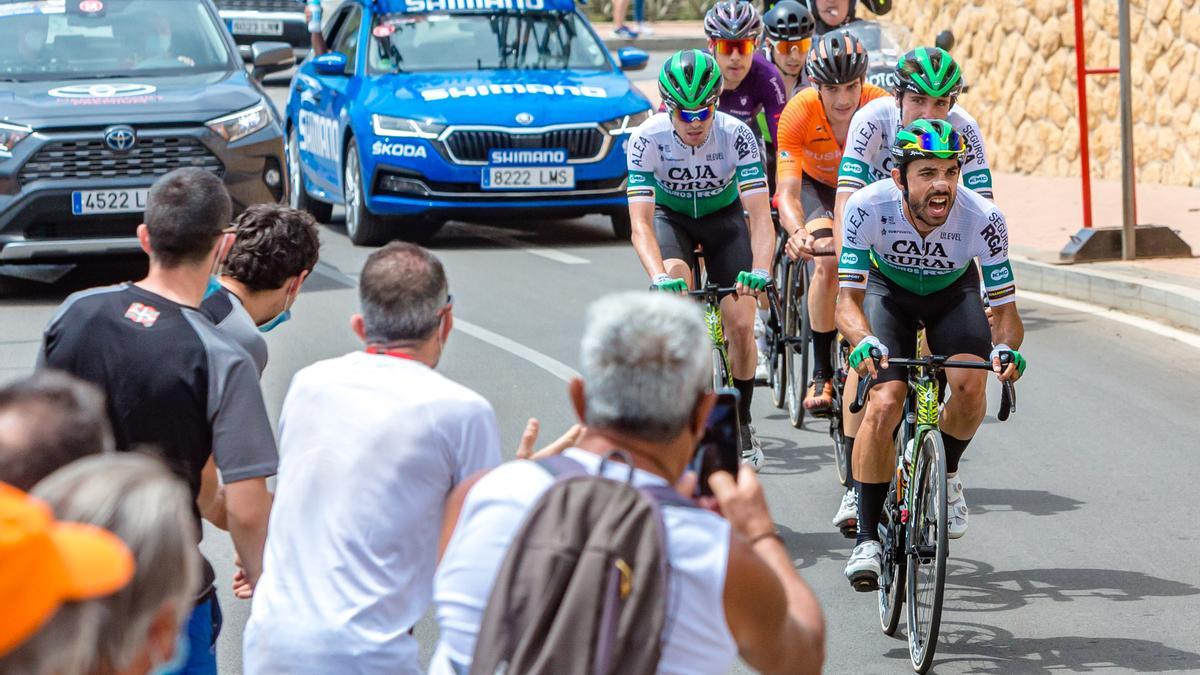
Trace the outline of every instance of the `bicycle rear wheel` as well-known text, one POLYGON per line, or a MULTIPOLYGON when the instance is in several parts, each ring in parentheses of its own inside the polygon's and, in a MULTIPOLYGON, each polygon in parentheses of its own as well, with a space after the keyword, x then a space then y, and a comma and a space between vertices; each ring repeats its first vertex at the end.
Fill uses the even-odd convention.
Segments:
POLYGON ((927 432, 922 435, 919 449, 915 454, 916 469, 914 483, 909 489, 909 510, 907 528, 908 565, 906 578, 908 611, 907 618, 909 650, 913 669, 919 673, 925 673, 933 662, 942 611, 948 551, 946 477, 945 453, 939 433, 927 432))
POLYGON ((878 596, 880 625, 884 635, 893 636, 899 624, 905 594, 906 557, 904 553, 905 547, 905 525, 900 521, 895 479, 893 479, 884 506, 879 527, 880 540, 883 551, 878 596))
MULTIPOLYGON (((785 316, 773 316, 767 327, 767 339, 769 359, 769 382, 772 393, 772 404, 780 410, 787 406, 787 351, 791 345, 786 341, 789 336, 786 330, 785 316)), ((780 298, 780 311, 785 313, 789 289, 788 279, 795 266, 783 261, 777 267, 777 278, 784 297, 780 298)))
POLYGON ((795 428, 802 428, 806 412, 803 402, 808 386, 811 328, 808 317, 807 298, 807 282, 808 278, 807 265, 801 262, 794 266, 789 285, 791 299, 785 312, 787 320, 785 333, 799 340, 788 345, 787 353, 789 357, 786 369, 788 388, 787 400, 790 424, 795 428))

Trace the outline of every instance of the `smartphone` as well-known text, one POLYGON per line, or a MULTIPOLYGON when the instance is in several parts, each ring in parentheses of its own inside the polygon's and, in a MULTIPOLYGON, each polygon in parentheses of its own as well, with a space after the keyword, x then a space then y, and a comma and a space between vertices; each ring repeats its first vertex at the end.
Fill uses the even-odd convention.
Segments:
POLYGON ((707 481, 714 471, 727 471, 736 479, 740 464, 740 428, 738 411, 739 395, 735 389, 720 389, 717 393, 717 400, 707 420, 705 433, 697 449, 691 466, 698 476, 697 493, 702 496, 711 496, 712 492, 707 481))

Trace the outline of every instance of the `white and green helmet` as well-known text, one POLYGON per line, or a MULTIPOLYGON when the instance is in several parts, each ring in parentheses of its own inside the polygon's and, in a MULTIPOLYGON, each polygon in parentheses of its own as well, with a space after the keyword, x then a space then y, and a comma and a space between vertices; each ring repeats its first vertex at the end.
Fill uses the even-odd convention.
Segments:
POLYGON ((663 66, 658 81, 660 97, 669 108, 695 110, 716 104, 723 89, 723 80, 717 61, 710 55, 697 49, 679 51, 671 56, 663 66))

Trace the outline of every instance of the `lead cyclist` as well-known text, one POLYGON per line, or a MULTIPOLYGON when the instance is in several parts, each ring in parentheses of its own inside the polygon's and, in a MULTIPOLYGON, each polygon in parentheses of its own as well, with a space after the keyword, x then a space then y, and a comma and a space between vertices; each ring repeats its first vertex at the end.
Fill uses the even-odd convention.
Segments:
POLYGON ((756 348, 753 331, 757 295, 769 285, 774 242, 767 179, 758 142, 748 125, 716 109, 724 83, 715 58, 699 50, 685 50, 672 55, 663 66, 657 84, 667 111, 654 114, 634 131, 627 145, 628 195, 634 249, 656 289, 679 293, 687 291, 697 262, 693 250, 701 244, 709 280, 721 286, 737 288, 734 294, 722 297, 721 306, 734 383, 740 395, 739 407, 744 461, 758 469, 764 457, 751 420, 751 404, 755 383, 756 348))
MULTIPOLYGON (((857 542, 844 573, 857 590, 875 590, 882 554, 877 530, 889 483, 895 467, 893 432, 900 422, 907 387, 905 370, 888 367, 888 356, 914 358, 918 328, 923 327, 931 352, 964 361, 990 362, 1001 381, 1016 381, 1025 370, 1025 360, 1017 350, 1023 339, 1023 326, 1015 305, 1016 287, 1008 257, 1008 237, 1004 216, 991 201, 958 184, 964 148, 960 134, 945 120, 919 120, 899 131, 891 150, 895 163, 891 180, 879 181, 855 193, 847 203, 839 268, 840 292, 836 309, 836 325, 853 346, 848 363, 860 373, 874 378, 852 458, 858 505, 857 542), (973 260, 977 255, 982 264, 984 284, 994 312, 994 325, 989 327, 978 290, 980 282, 973 260), (878 367, 869 354, 873 348, 883 353, 878 367), (1002 366, 1001 356, 1010 355, 1011 363, 1002 366)), ((940 431, 946 454, 948 537, 960 538, 967 529, 968 511, 958 463, 985 416, 986 371, 947 369, 949 396, 941 416, 940 431)))

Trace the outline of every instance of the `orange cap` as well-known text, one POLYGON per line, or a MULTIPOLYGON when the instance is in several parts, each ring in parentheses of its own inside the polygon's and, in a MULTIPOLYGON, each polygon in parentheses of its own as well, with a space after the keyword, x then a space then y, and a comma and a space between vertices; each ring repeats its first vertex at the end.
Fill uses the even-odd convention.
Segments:
POLYGON ((0 656, 7 654, 35 634, 54 614, 62 603, 96 598, 112 594, 129 583, 134 571, 134 559, 126 546, 116 535, 95 526, 55 521, 49 507, 15 488, 0 482, 0 603, 5 618, 0 623, 0 656))

